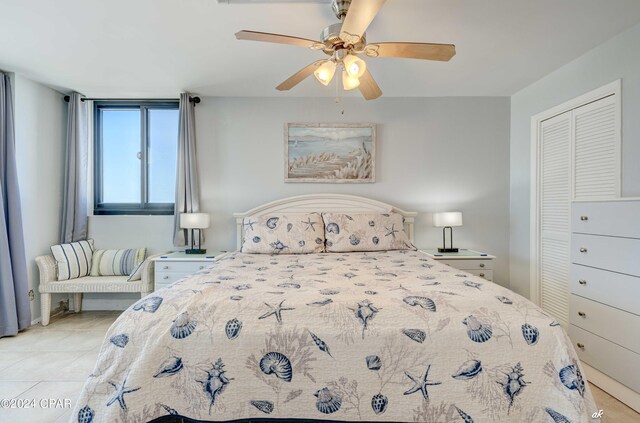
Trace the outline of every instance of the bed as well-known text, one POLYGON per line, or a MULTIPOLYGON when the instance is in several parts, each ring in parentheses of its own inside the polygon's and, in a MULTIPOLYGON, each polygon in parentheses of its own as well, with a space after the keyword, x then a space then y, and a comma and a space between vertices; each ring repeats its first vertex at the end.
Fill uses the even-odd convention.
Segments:
MULTIPOLYGON (((96 366, 85 384, 72 415, 72 422, 289 421, 495 422, 592 422, 596 407, 579 360, 562 326, 530 301, 501 286, 431 260, 418 250, 270 255, 233 252, 218 259, 213 266, 142 299, 125 311, 107 332, 96 366)), ((406 235, 412 240, 414 214, 370 199, 339 195, 312 195, 285 199, 236 215, 240 235, 245 217, 262 213, 346 212, 350 213, 393 212, 403 215, 406 235)))

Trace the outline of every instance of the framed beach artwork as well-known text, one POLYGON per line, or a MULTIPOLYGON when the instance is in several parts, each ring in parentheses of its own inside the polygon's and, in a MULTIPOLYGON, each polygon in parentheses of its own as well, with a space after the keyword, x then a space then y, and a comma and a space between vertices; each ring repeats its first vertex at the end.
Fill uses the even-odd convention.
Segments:
POLYGON ((367 123, 287 123, 285 127, 285 182, 346 183, 375 183, 375 141, 376 135, 375 124, 367 123))

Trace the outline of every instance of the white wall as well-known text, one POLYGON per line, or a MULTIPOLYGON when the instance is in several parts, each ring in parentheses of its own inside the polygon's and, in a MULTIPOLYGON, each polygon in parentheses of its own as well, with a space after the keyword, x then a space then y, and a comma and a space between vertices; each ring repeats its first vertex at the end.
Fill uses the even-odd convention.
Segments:
MULTIPOLYGON (((16 158, 21 199, 26 253, 30 289, 34 291, 35 297, 31 304, 32 321, 40 318, 40 295, 38 291, 39 275, 34 259, 39 255, 50 253, 50 246, 58 243, 60 227, 64 160, 63 156, 67 109, 61 94, 47 87, 16 74, 14 78, 16 153, 16 158)), ((54 295, 52 299, 54 308, 56 301, 68 297, 54 295)))
POLYGON ((172 243, 173 216, 117 216, 98 215, 89 217, 89 237, 94 239, 96 249, 111 249, 138 248, 147 247, 148 255, 170 251, 176 249, 172 243))
POLYGON ((623 196, 640 196, 640 168, 637 164, 640 160, 640 55, 637 50, 640 43, 640 24, 615 37, 514 95, 511 100, 510 193, 510 243, 511 253, 510 272, 511 288, 522 295, 529 296, 530 248, 529 226, 530 222, 530 176, 531 148, 530 131, 531 117, 536 114, 618 79, 622 78, 622 131, 623 169, 622 182, 623 196))
MULTIPOLYGON (((393 204, 406 210, 420 212, 416 222, 416 240, 419 247, 436 247, 441 241, 441 230, 432 227, 430 212, 456 210, 463 211, 464 226, 453 230, 456 246, 483 250, 497 255, 495 281, 508 287, 508 258, 509 122, 510 104, 508 98, 382 98, 371 102, 355 99, 345 99, 338 105, 332 99, 220 98, 208 97, 196 107, 199 167, 201 177, 203 209, 211 214, 212 224, 207 233, 206 247, 211 250, 235 248, 235 225, 232 214, 278 198, 308 193, 330 192, 362 195, 393 204), (304 184, 283 182, 283 157, 284 153, 283 126, 287 122, 372 122, 377 123, 376 184, 304 184)), ((97 216, 90 219, 90 234, 100 248, 148 246, 155 250, 171 248, 171 219, 166 217, 133 217, 97 216)))

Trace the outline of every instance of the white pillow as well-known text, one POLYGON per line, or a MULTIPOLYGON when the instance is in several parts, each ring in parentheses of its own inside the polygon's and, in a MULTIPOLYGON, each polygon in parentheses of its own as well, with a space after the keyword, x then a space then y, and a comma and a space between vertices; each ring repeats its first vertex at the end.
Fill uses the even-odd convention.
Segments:
POLYGON ((93 239, 80 241, 66 244, 55 245, 51 247, 51 251, 56 261, 57 279, 59 281, 73 279, 90 275, 93 252, 93 239))
POLYGON ((144 263, 149 259, 145 259, 145 260, 141 262, 134 268, 129 277, 126 281, 137 281, 142 279, 142 270, 144 263))
POLYGON ((326 248, 327 252, 377 251, 415 249, 404 231, 404 224, 402 215, 393 212, 385 213, 352 214, 338 213, 323 213, 322 215, 325 226, 326 248))
POLYGON ((303 213, 289 215, 275 214, 251 216, 244 219, 242 252, 247 253, 276 254, 302 254, 323 252, 325 239, 322 216, 318 213, 303 213))

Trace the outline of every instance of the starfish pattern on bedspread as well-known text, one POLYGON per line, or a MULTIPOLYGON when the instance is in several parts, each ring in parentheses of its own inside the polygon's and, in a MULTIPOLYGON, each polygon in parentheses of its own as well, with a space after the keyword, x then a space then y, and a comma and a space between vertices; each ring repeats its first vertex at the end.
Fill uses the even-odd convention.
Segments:
POLYGON ((420 391, 422 394, 425 400, 429 399, 427 388, 428 386, 439 385, 442 383, 440 382, 428 381, 428 374, 430 370, 431 365, 428 365, 426 370, 422 378, 420 379, 417 378, 405 371, 406 376, 414 382, 414 386, 405 392, 404 391, 404 395, 408 395, 420 391))
POLYGON ((139 387, 135 388, 127 388, 126 383, 129 376, 128 372, 127 375, 124 379, 121 385, 119 386, 112 382, 108 382, 115 390, 115 394, 106 405, 109 406, 118 401, 119 405, 123 410, 127 410, 127 407, 125 401, 124 395, 130 393, 134 392, 142 388, 139 387))
POLYGON ((277 306, 273 306, 267 303, 263 303, 266 305, 272 310, 260 316, 259 319, 264 319, 274 314, 278 323, 282 323, 282 317, 281 312, 283 311, 290 310, 294 310, 294 308, 284 307, 282 307, 283 304, 285 300, 282 300, 277 306))

